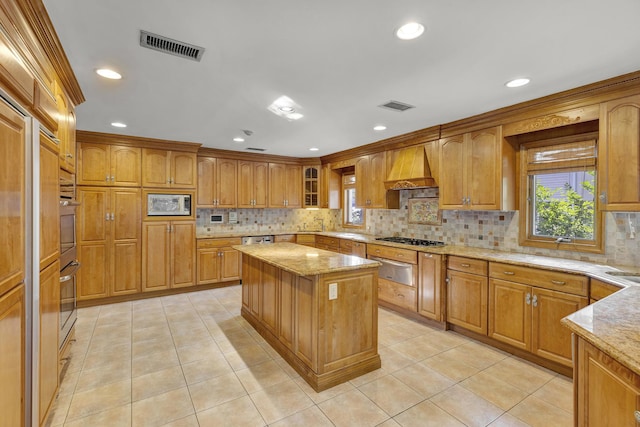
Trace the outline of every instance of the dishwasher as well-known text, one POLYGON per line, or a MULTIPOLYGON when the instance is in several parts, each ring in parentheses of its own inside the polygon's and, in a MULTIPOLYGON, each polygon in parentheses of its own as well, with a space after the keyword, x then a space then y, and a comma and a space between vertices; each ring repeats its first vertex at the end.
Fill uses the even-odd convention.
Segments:
POLYGON ((242 245, 263 244, 270 244, 274 243, 274 236, 272 235, 261 235, 259 236, 248 236, 242 237, 242 245))
POLYGON ((373 256, 369 256, 369 259, 377 261, 382 264, 379 268, 378 273, 379 277, 400 284, 413 287, 415 286, 414 279, 413 264, 396 261, 373 256))

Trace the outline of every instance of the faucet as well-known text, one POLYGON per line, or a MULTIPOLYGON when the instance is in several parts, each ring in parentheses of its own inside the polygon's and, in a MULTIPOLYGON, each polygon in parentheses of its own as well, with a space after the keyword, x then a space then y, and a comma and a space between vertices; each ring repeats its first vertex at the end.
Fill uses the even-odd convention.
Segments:
POLYGON ((315 219, 314 217, 314 221, 320 221, 321 225, 321 231, 325 232, 324 223, 324 219, 320 217, 316 217, 315 219))

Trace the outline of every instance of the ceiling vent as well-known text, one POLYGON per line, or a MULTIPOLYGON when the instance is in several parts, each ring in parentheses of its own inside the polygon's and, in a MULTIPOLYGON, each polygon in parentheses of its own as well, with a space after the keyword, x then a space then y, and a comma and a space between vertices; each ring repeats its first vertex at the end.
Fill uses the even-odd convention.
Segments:
POLYGON ((200 61, 205 50, 204 48, 179 41, 166 37, 158 35, 142 30, 140 32, 140 45, 144 47, 195 61, 200 61))
POLYGON ((255 148, 249 147, 247 148, 245 149, 247 150, 263 152, 267 150, 263 148, 255 148))
POLYGON ((389 109, 394 111, 403 112, 407 110, 415 107, 411 105, 404 103, 392 100, 384 104, 380 105, 379 106, 379 107, 389 109))

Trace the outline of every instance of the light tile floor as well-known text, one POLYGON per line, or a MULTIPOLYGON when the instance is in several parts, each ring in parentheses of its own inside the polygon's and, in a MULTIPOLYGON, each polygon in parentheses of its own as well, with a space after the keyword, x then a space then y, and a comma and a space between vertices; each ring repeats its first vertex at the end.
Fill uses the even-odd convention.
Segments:
POLYGON ((49 426, 375 426, 572 426, 572 383, 569 379, 454 333, 441 331, 404 318, 384 309, 379 309, 379 350, 382 360, 381 369, 320 393, 314 392, 260 336, 240 317, 241 287, 232 287, 80 309, 71 361, 48 421, 49 426))

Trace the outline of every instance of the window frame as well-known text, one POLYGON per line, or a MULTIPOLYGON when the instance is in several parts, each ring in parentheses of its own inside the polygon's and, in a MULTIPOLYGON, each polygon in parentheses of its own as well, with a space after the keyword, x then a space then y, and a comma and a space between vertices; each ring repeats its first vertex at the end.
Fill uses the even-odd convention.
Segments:
MULTIPOLYGON (((604 253, 604 241, 603 237, 604 221, 604 216, 600 206, 599 189, 602 183, 598 182, 598 132, 589 132, 569 136, 533 141, 520 144, 519 151, 519 175, 520 179, 519 192, 519 245, 524 246, 569 251, 593 253, 604 253), (534 220, 533 205, 533 196, 535 192, 531 185, 533 180, 529 174, 527 150, 535 148, 578 142, 595 139, 596 151, 595 165, 593 166, 595 182, 594 195, 594 240, 577 239, 567 242, 557 242, 555 237, 535 236, 532 229, 534 220)), ((562 172, 570 171, 571 167, 566 167, 551 168, 546 171, 562 172)), ((541 176, 545 171, 538 171, 541 176)))

